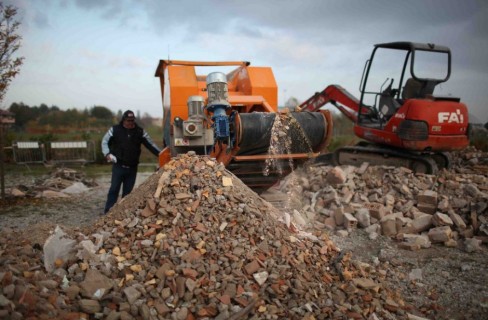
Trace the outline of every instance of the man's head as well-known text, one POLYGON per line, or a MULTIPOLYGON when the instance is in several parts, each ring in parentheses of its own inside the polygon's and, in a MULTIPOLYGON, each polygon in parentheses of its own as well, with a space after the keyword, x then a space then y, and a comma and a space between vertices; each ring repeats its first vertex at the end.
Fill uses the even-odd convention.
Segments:
POLYGON ((135 117, 134 113, 130 110, 128 110, 123 113, 122 120, 121 119, 122 125, 126 128, 131 129, 135 127, 135 117))

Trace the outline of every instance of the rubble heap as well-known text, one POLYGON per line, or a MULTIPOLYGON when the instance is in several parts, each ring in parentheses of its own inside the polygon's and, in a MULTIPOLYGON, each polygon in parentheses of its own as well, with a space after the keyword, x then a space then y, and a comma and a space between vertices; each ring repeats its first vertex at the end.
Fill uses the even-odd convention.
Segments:
POLYGON ((296 172, 287 178, 280 188, 288 194, 291 201, 290 206, 295 209, 295 215, 302 214, 316 227, 337 231, 340 235, 345 235, 354 228, 365 228, 372 240, 379 235, 391 237, 402 241, 400 245, 404 249, 415 250, 431 246, 431 243, 440 243, 450 247, 459 247, 469 252, 478 249, 482 242, 488 242, 488 165, 488 155, 470 148, 462 153, 454 154, 455 164, 451 170, 443 170, 437 175, 416 174, 409 169, 381 166, 369 166, 366 162, 359 168, 350 166, 332 167, 311 167, 296 172))
POLYGON ((459 173, 467 173, 488 174, 488 153, 477 149, 473 146, 469 146, 463 150, 455 152, 450 153, 452 162, 451 171, 459 173))
POLYGON ((12 196, 19 198, 29 197, 44 198, 54 198, 67 197, 71 194, 77 194, 86 191, 91 187, 97 186, 96 182, 92 179, 87 179, 83 173, 73 169, 65 168, 57 168, 47 177, 41 179, 37 179, 32 185, 18 185, 10 189, 8 193, 12 196))
POLYGON ((291 231, 293 224, 279 222, 276 218, 277 212, 213 159, 185 154, 173 160, 122 201, 85 236, 79 234, 72 240, 58 228, 44 246, 44 262, 40 258, 40 249, 19 241, 21 235, 8 231, 0 237, 0 317, 35 319, 89 319, 325 319, 398 319, 415 317, 405 312, 415 313, 398 295, 382 284, 389 271, 353 261, 348 253, 340 252, 324 233, 302 237, 291 231))

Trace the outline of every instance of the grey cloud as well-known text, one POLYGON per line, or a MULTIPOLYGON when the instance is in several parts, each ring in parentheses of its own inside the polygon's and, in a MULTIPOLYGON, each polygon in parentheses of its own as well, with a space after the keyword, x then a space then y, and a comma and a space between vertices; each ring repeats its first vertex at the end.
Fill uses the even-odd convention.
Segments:
POLYGON ((108 6, 115 1, 93 0, 76 0, 76 2, 75 2, 78 7, 85 9, 95 9, 104 8, 108 6))
POLYGON ((189 40, 196 38, 201 31, 221 33, 228 32, 253 36, 267 36, 259 32, 260 28, 270 28, 294 36, 329 45, 349 42, 357 48, 367 44, 371 45, 375 42, 396 41, 401 40, 426 41, 438 40, 431 32, 440 29, 440 39, 449 38, 450 27, 465 24, 468 33, 476 29, 479 37, 486 39, 488 28, 483 28, 486 19, 478 18, 480 10, 488 8, 488 3, 476 0, 462 1, 424 0, 402 1, 381 0, 377 1, 327 1, 305 0, 301 1, 287 0, 251 1, 232 0, 222 1, 213 0, 201 1, 183 1, 176 2, 167 2, 155 1, 142 3, 155 32, 163 36, 169 25, 176 24, 187 29, 189 40), (234 23, 238 17, 239 24, 234 23))
POLYGON ((488 76, 488 64, 484 55, 488 50, 488 1, 478 0, 411 0, 407 1, 387 0, 366 1, 354 0, 269 0, 265 1, 251 0, 202 0, 158 1, 114 0, 110 1, 90 0, 77 0, 76 5, 87 10, 99 10, 105 19, 119 19, 120 23, 126 25, 128 19, 135 8, 145 13, 152 32, 163 39, 174 30, 184 30, 185 34, 181 40, 184 43, 198 42, 202 35, 206 37, 232 35, 267 41, 273 45, 263 48, 256 48, 248 59, 271 63, 275 66, 284 66, 296 63, 312 68, 319 68, 330 73, 338 72, 345 63, 344 69, 364 64, 375 43, 398 41, 432 42, 449 46, 453 54, 453 81, 467 74, 476 74, 477 79, 488 76), (297 47, 312 44, 311 49, 324 54, 323 59, 300 61, 281 48, 286 47, 276 43, 278 38, 289 38, 297 47))
POLYGON ((133 5, 129 0, 129 2, 121 0, 76 0, 75 5, 82 9, 92 11, 100 11, 100 16, 104 19, 114 20, 119 19, 125 20, 127 15, 130 15, 131 9, 131 5, 133 5))
POLYGON ((264 36, 262 32, 258 29, 260 28, 245 26, 247 25, 240 24, 236 29, 237 33, 248 37, 255 38, 261 38, 264 36))
POLYGON ((36 11, 34 17, 34 21, 35 27, 43 29, 50 27, 49 20, 46 14, 43 13, 39 11, 36 11))
MULTIPOLYGON (((229 0, 224 1, 214 0, 148 1, 122 0, 76 0, 76 5, 86 10, 100 10, 106 18, 121 18, 121 12, 130 12, 136 7, 142 8, 146 13, 155 30, 159 33, 173 23, 188 27, 188 32, 197 33, 202 30, 211 31, 225 30, 239 17, 241 29, 236 24, 235 29, 243 31, 257 30, 256 27, 268 27, 282 30, 294 35, 306 31, 310 37, 316 37, 329 30, 337 32, 330 32, 330 40, 337 41, 363 32, 365 28, 375 30, 384 36, 401 37, 404 31, 420 34, 433 27, 446 27, 473 20, 477 13, 488 7, 488 2, 477 0, 458 1, 432 0, 427 1, 421 0, 400 1, 384 0, 369 1, 347 0, 320 1, 314 0, 281 0, 255 1, 229 0)), ((484 38, 487 32, 485 19, 478 19, 475 23, 484 24, 479 26, 471 26, 484 38)))

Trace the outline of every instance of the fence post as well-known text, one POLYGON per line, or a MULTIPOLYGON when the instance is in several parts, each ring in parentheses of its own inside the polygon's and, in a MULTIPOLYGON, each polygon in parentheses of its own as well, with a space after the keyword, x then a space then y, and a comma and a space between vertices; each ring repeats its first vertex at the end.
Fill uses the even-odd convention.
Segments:
POLYGON ((4 141, 3 143, 4 137, 4 127, 5 127, 3 123, 0 123, 0 167, 1 187, 1 198, 5 200, 5 181, 4 158, 5 160, 4 153, 4 141))
POLYGON ((6 129, 11 125, 15 123, 14 114, 6 110, 0 109, 0 173, 1 187, 0 185, 1 191, 1 198, 5 200, 5 173, 4 164, 5 160, 4 153, 4 137, 6 129))

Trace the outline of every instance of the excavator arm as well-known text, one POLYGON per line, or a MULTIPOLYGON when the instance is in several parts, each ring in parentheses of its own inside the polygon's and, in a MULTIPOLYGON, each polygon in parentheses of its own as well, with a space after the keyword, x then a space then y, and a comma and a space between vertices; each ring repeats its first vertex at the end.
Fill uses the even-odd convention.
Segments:
MULTIPOLYGON (((337 108, 348 118, 353 122, 356 123, 358 118, 359 104, 360 106, 359 100, 357 99, 350 93, 342 87, 338 85, 328 85, 322 92, 318 92, 304 102, 298 107, 298 111, 302 112, 305 111, 314 112, 318 110, 329 102, 337 108)), ((363 106, 362 111, 365 114, 369 114, 372 112, 370 107, 363 106)))

